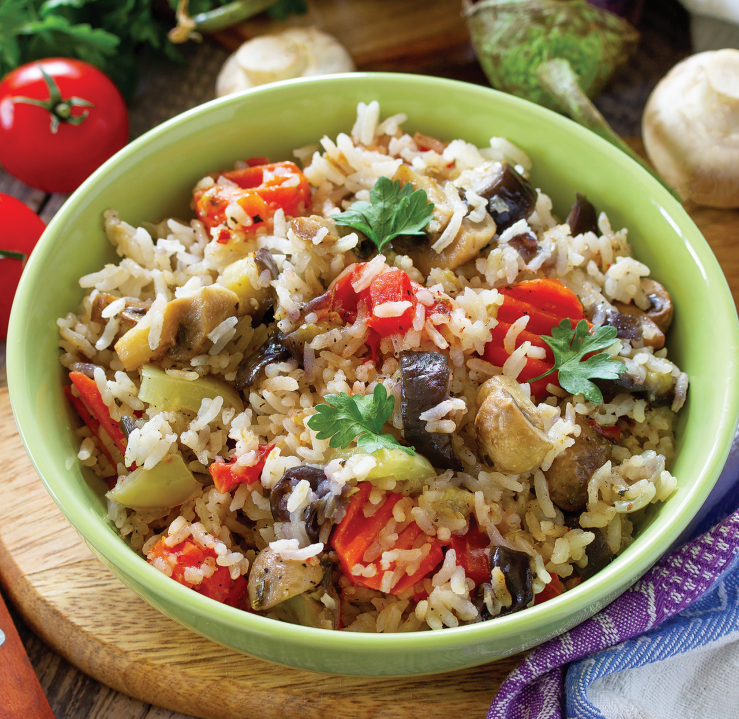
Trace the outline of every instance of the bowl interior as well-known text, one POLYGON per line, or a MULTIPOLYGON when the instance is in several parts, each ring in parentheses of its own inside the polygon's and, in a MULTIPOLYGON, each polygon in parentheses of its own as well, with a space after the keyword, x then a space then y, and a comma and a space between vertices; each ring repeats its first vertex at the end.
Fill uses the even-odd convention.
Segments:
MULTIPOLYGON (((519 636, 540 642, 556 623, 626 588, 670 546, 708 495, 728 452, 739 408, 737 377, 739 330, 733 302, 719 265, 689 216, 658 183, 622 153, 570 121, 518 99, 478 87, 450 81, 409 76, 358 74, 284 83, 215 102, 180 116, 135 141, 103 166, 68 201, 49 226, 26 268, 14 305, 8 347, 8 375, 14 412, 24 441, 39 474, 64 513, 109 567, 168 613, 182 620, 183 607, 207 617, 210 623, 237 632, 268 633, 272 643, 295 641, 332 648, 362 647, 365 664, 345 666, 347 673, 398 674, 398 662, 389 657, 393 652, 461 647, 519 636), (130 551, 105 520, 104 484, 76 462, 78 421, 61 393, 64 373, 58 362, 56 318, 76 309, 82 295, 77 279, 117 259, 102 230, 102 212, 114 207, 129 224, 171 216, 191 219, 190 189, 205 173, 232 166, 235 159, 267 155, 272 160, 292 159, 291 150, 351 130, 358 101, 380 100, 382 118, 402 111, 409 117, 403 128, 445 139, 461 138, 484 147, 492 136, 504 136, 525 150, 533 160, 532 181, 553 199, 555 214, 565 218, 577 190, 608 215, 614 228, 627 227, 635 254, 672 293, 676 309, 668 353, 691 378, 690 398, 679 419, 677 456, 671 471, 678 477, 678 492, 649 518, 633 545, 596 577, 561 598, 502 620, 437 633, 372 637, 292 627, 217 605, 165 578, 130 551)), ((445 669, 480 663, 492 655, 467 653, 445 669)), ((220 641, 224 632, 194 627, 220 641)), ((422 672, 422 664, 407 667, 403 673, 422 672)), ((317 659, 316 669, 328 668, 317 659)))

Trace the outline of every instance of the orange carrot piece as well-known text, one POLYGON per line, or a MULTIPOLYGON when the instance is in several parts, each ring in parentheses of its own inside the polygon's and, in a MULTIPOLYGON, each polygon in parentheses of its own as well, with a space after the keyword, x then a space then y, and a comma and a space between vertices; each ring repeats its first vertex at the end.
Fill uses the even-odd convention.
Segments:
POLYGON ((508 288, 504 288, 500 290, 505 296, 527 303, 543 311, 563 318, 584 319, 583 308, 575 293, 568 289, 558 280, 546 278, 521 282, 508 288))
POLYGON ((63 388, 65 394, 77 413, 94 436, 100 449, 107 458, 115 470, 116 463, 109 449, 103 441, 100 435, 101 427, 100 423, 88 412, 87 408, 80 398, 75 396, 72 392, 72 385, 67 385, 63 388))

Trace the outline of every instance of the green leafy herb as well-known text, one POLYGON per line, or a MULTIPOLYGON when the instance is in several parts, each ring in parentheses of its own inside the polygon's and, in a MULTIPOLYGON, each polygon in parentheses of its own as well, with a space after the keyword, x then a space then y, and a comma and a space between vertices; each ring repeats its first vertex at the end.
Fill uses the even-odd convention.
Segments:
POLYGON ((388 395, 383 384, 377 384, 371 397, 357 394, 351 396, 343 392, 337 395, 328 395, 324 397, 326 404, 316 405, 317 414, 310 417, 307 423, 310 428, 317 432, 318 439, 330 439, 329 445, 334 448, 347 448, 356 437, 358 447, 370 454, 382 448, 401 450, 412 456, 416 455, 413 448, 403 446, 390 434, 382 432, 383 427, 392 415, 395 398, 388 395))
POLYGON ((393 181, 385 177, 380 177, 370 192, 370 202, 359 201, 352 204, 348 210, 332 217, 336 224, 347 226, 362 232, 382 251, 383 246, 399 235, 422 235, 425 227, 431 218, 435 205, 429 201, 425 190, 421 189, 414 191, 410 183, 405 184, 401 189, 400 181, 393 181))
POLYGON ((552 337, 541 336, 552 349, 555 359, 554 367, 547 372, 530 380, 532 382, 558 371, 559 384, 571 394, 581 394, 588 400, 599 403, 603 401, 602 393, 590 379, 615 379, 627 369, 624 364, 612 359, 607 352, 600 352, 583 361, 585 355, 609 348, 616 340, 617 328, 608 326, 594 327, 591 335, 586 320, 581 320, 573 331, 570 319, 563 319, 557 327, 552 328, 552 337))

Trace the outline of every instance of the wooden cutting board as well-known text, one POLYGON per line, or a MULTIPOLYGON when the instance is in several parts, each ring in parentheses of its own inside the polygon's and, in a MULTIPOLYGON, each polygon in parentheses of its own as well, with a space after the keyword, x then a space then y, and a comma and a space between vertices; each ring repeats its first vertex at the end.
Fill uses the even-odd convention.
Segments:
MULTIPOLYGON (((425 678, 377 679, 323 675, 281 667, 228 650, 186 630, 157 612, 120 583, 93 555, 59 511, 35 473, 25 453, 12 417, 7 387, 0 387, 0 579, 11 599, 31 628, 68 661, 104 684, 149 703, 205 719, 276 719, 300 714, 303 719, 357 719, 375 717, 386 719, 481 718, 505 676, 520 662, 521 655, 473 669, 425 678)), ((706 236, 723 267, 736 302, 739 298, 739 255, 734 247, 739 237, 739 212, 690 207, 686 208, 706 236)))

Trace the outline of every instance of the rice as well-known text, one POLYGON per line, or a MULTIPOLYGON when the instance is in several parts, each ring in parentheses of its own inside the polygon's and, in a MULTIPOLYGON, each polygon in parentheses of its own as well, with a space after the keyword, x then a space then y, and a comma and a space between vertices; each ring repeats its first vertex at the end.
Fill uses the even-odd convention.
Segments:
MULTIPOLYGON (((108 427, 79 429, 78 461, 120 488, 134 471, 153 472, 180 456, 197 489, 170 508, 125 507, 109 495, 107 517, 126 542, 165 575, 203 593, 216 581, 230 587, 235 605, 255 608, 256 569, 269 550, 285 567, 312 574, 298 597, 319 609, 322 627, 335 628, 339 611, 346 631, 395 632, 442 629, 494 618, 513 609, 514 598, 501 566, 492 566, 487 581, 472 578, 456 548, 483 536, 489 563, 497 548, 511 552, 530 568, 532 594, 541 593, 556 574, 566 590, 576 585, 598 531, 615 556, 625 549, 650 505, 669 500, 678 482, 669 469, 675 451, 674 420, 687 397, 688 377, 653 343, 658 336, 648 329, 639 341, 622 337, 606 351, 624 367, 641 394, 611 392, 600 404, 567 392, 550 376, 543 396, 524 379, 533 362, 547 362, 547 349, 531 341, 533 317, 525 314, 501 326, 506 286, 540 277, 559 280, 577 296, 590 323, 602 325, 620 302, 650 307, 639 285, 650 269, 632 257, 625 229, 613 230, 605 212, 598 216, 598 228, 577 234, 555 218, 550 197, 537 189, 534 211, 490 238, 489 244, 457 270, 435 265, 425 275, 411 241, 357 265, 366 238, 329 220, 357 200, 367 202, 378 177, 393 178, 401 165, 438 184, 438 213, 428 226, 432 250, 447 253, 466 232, 493 232, 490 212, 511 211, 508 202, 483 196, 492 176, 508 161, 525 178, 533 165, 526 152, 500 137, 479 148, 460 138, 434 150, 422 149, 403 128, 404 114, 382 119, 378 102, 360 103, 352 130, 295 151, 311 190, 301 210, 310 232, 279 208, 269 222, 251 215, 231 197, 222 222, 167 220, 134 228, 111 209, 103 217, 105 231, 120 260, 79 279, 87 293, 77 310, 58 320, 62 365, 87 369, 111 418, 108 427), (449 442, 459 466, 411 474, 408 455, 351 441, 340 448, 307 424, 329 397, 343 394, 369 400, 380 383, 393 402, 383 432, 404 443, 400 352, 439 352, 449 361, 448 397, 419 413, 418 420, 431 437, 449 442), (499 471, 482 455, 476 423, 479 390, 485 381, 502 376, 518 380, 521 393, 532 400, 548 447, 533 469, 516 473, 499 471), (561 509, 551 483, 551 468, 589 431, 611 438, 607 457, 588 477, 574 525, 561 509), (196 338, 197 352, 180 348, 187 326, 172 334, 168 303, 175 299, 196 308, 205 288, 242 288, 251 287, 228 316, 219 316, 196 338), (147 364, 157 365, 191 402, 162 408, 150 403, 138 368, 126 370, 118 343, 130 326, 134 309, 147 364), (376 528, 361 552, 344 566, 334 539, 353 497, 362 492, 367 500, 355 515, 376 528), (336 287, 366 299, 375 279, 392 269, 407 274, 414 294, 334 309, 336 287), (242 376, 273 338, 291 335, 301 341, 268 359, 248 382, 242 376), (198 553, 202 560, 180 567, 176 552, 198 553), (533 236, 530 257, 516 247, 520 235, 533 236), (236 283, 228 277, 248 257, 254 261, 236 283), (228 487, 215 478, 227 473, 240 479, 228 487), (200 395, 204 381, 223 389, 200 395), (271 256, 270 266, 256 262, 259 251, 271 256), (486 350, 497 341, 502 352, 493 356, 486 350), (231 398, 239 383, 242 406, 231 398), (376 326, 394 328, 382 336, 376 326)), ((238 191, 225 171, 197 182, 195 193, 238 191)), ((259 612, 292 622, 291 599, 259 612)), ((269 175, 299 185, 297 174, 278 166, 269 175)), ((75 387, 71 396, 85 404, 75 387)))

